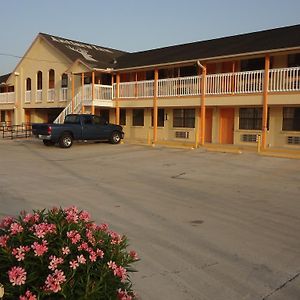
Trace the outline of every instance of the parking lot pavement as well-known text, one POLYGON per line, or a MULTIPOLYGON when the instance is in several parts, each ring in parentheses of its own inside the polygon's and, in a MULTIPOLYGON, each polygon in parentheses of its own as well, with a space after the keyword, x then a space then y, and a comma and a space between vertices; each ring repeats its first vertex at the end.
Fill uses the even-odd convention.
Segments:
POLYGON ((98 222, 108 222, 113 229, 129 236, 131 248, 137 250, 141 259, 136 266, 139 272, 132 275, 134 286, 141 299, 204 300, 296 300, 300 300, 300 160, 294 160, 259 156, 255 154, 232 154, 205 152, 197 150, 177 149, 128 145, 112 145, 105 143, 95 143, 76 144, 70 149, 61 149, 57 147, 44 147, 40 141, 33 140, 5 141, 0 139, 0 215, 15 214, 23 209, 76 205, 91 212, 94 220, 98 222))

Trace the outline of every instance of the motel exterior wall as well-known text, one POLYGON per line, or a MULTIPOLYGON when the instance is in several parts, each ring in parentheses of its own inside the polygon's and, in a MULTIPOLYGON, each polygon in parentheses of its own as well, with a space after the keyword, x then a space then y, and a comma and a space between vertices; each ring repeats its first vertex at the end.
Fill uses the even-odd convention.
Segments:
MULTIPOLYGON (((72 100, 72 95, 78 95, 82 90, 82 75, 91 76, 91 72, 79 64, 75 64, 41 38, 37 37, 21 61, 8 79, 7 84, 13 86, 15 90, 15 103, 0 103, 0 110, 5 112, 5 118, 15 124, 19 124, 23 122, 47 122, 50 110, 54 110, 57 114, 65 108, 72 100), (61 97, 61 75, 67 72, 74 72, 73 76, 69 74, 67 96, 61 97), (49 72, 52 68, 55 72, 54 96, 50 101, 48 96, 49 84, 49 72), (41 101, 37 97, 37 71, 41 71, 43 75, 41 101), (31 96, 29 101, 26 97, 26 78, 31 78, 31 96)), ((188 143, 198 143, 197 130, 200 126, 200 117, 201 95, 188 96, 157 97, 157 108, 164 108, 164 127, 157 127, 157 142, 174 141, 188 143), (195 108, 195 128, 179 128, 173 127, 174 110, 180 108, 195 108), (176 132, 188 132, 186 139, 176 137, 176 132)), ((209 130, 207 143, 222 144, 222 115, 226 109, 233 109, 233 137, 232 144, 257 147, 255 142, 243 142, 243 135, 262 135, 262 130, 239 130, 239 109, 246 107, 262 107, 264 100, 263 92, 243 94, 205 95, 207 126, 209 130)), ((154 104, 154 97, 142 98, 124 98, 112 99, 112 107, 95 103, 96 113, 101 114, 102 109, 109 110, 109 122, 117 122, 116 113, 116 104, 121 109, 126 109, 126 125, 123 125, 126 139, 148 142, 153 141, 152 111, 154 104), (144 126, 132 126, 133 110, 138 108, 144 109, 144 126)), ((300 107, 300 91, 295 92, 269 92, 267 96, 269 111, 269 126, 266 136, 266 147, 283 147, 293 149, 300 149, 300 145, 287 145, 288 136, 300 137, 300 131, 291 132, 282 130, 283 106, 300 107)), ((208 75, 227 73, 234 61, 207 61, 208 75)), ((271 53, 271 68, 286 68, 288 64, 288 55, 296 52, 271 53)), ((241 67, 241 59, 255 58, 255 56, 244 56, 235 61, 235 72, 239 72, 241 67)), ((136 77, 127 75, 124 71, 121 78, 126 78, 126 82, 133 82, 136 77)), ((155 71, 151 69, 137 70, 131 69, 130 73, 138 72, 155 71)), ((91 105, 85 105, 85 113, 92 113, 91 105)), ((114 83, 116 80, 116 72, 114 75, 114 83)))

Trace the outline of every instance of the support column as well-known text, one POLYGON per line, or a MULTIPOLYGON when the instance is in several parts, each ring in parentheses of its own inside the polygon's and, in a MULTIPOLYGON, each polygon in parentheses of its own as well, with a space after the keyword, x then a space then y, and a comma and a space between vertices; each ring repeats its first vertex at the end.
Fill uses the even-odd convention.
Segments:
POLYGON ((205 142, 205 112, 206 108, 205 104, 206 80, 206 65, 203 65, 199 64, 199 65, 202 69, 201 88, 201 101, 200 120, 200 145, 202 145, 203 146, 205 142))
POLYGON ((157 141, 157 132, 158 114, 158 108, 157 104, 158 94, 158 69, 155 69, 154 74, 154 90, 153 107, 153 142, 154 146, 157 141))
POLYGON ((84 73, 82 73, 81 76, 81 102, 82 100, 81 106, 82 104, 81 110, 83 114, 85 113, 84 98, 84 73))
POLYGON ((268 111, 268 94, 269 78, 270 60, 270 56, 268 55, 266 55, 265 60, 265 64, 264 83, 263 102, 263 108, 262 127, 262 145, 261 143, 262 150, 265 150, 266 148, 267 131, 268 111))
POLYGON ((72 103, 72 113, 74 113, 75 103, 75 77, 73 72, 72 75, 72 101, 71 99, 72 103))
POLYGON ((120 123, 120 111, 119 104, 120 88, 120 74, 118 74, 120 73, 116 74, 116 97, 115 101, 116 107, 115 105, 116 111, 116 124, 119 125, 120 123))
POLYGON ((91 114, 95 114, 95 108, 94 104, 95 94, 95 73, 93 70, 92 75, 92 103, 91 110, 91 114))

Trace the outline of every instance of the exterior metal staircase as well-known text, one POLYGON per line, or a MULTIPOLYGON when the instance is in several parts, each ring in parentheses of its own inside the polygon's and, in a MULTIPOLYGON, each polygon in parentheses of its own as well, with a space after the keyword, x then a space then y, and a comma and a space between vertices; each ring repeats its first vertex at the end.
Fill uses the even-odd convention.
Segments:
POLYGON ((59 115, 53 122, 54 123, 58 124, 62 124, 64 121, 66 115, 73 113, 81 113, 82 107, 82 102, 81 91, 80 91, 75 95, 74 100, 74 110, 72 113, 72 101, 69 102, 69 103, 59 115))

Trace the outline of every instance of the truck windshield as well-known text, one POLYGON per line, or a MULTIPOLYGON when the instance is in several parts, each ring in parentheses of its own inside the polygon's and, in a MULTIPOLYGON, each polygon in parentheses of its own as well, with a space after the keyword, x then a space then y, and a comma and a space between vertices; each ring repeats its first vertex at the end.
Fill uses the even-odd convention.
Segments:
POLYGON ((80 124, 80 120, 79 116, 73 115, 69 115, 65 117, 65 119, 64 123, 67 124, 80 124))

